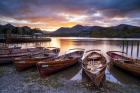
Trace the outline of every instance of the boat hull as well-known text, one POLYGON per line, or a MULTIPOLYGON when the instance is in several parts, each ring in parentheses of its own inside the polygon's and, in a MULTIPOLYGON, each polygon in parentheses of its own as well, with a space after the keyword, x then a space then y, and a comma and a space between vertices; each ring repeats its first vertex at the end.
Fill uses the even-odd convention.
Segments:
MULTIPOLYGON (((27 57, 35 55, 39 55, 39 54, 43 53, 43 50, 38 48, 33 48, 34 50, 33 51, 29 51, 29 49, 18 49, 18 51, 14 51, 10 54, 6 53, 8 54, 1 54, 0 57, 0 65, 6 64, 10 64, 14 62, 15 60, 13 59, 20 57, 27 57), (36 49, 36 50, 35 51, 35 49, 36 49)), ((32 49, 31 48, 31 50, 32 50, 32 49)))
POLYGON ((86 70, 84 70, 85 74, 87 75, 94 85, 98 87, 102 86, 105 80, 105 76, 106 78, 105 74, 105 70, 101 73, 97 74, 93 74, 90 72, 86 70))
POLYGON ((126 71, 129 72, 129 73, 135 75, 133 76, 137 76, 140 77, 140 66, 136 65, 127 64, 118 62, 119 61, 113 61, 113 65, 115 65, 117 67, 121 68, 121 69, 126 71))
POLYGON ((19 63, 15 63, 16 70, 19 71, 23 71, 28 69, 34 66, 36 66, 34 65, 38 62, 36 61, 32 61, 34 62, 30 62, 26 63, 27 62, 19 63))
POLYGON ((52 62, 40 63, 37 64, 38 70, 40 74, 41 77, 46 77, 54 73, 58 72, 67 68, 71 66, 76 64, 77 62, 78 64, 78 59, 73 59, 75 60, 69 60, 56 62, 52 62), (43 65, 46 65, 48 67, 43 67, 43 65))
POLYGON ((12 64, 13 63, 13 59, 11 58, 5 58, 7 59, 0 58, 0 65, 12 64))
POLYGON ((39 61, 46 60, 50 60, 58 56, 59 55, 54 55, 56 56, 52 56, 41 58, 35 58, 27 59, 23 59, 23 61, 20 60, 20 61, 15 62, 15 66, 17 71, 23 71, 31 68, 36 66, 36 65, 39 61))
POLYGON ((124 55, 124 57, 121 55, 116 54, 109 52, 106 53, 110 56, 111 62, 111 64, 119 68, 120 68, 125 71, 135 76, 140 77, 140 63, 136 62, 138 61, 131 58, 125 57, 124 55), (116 60, 112 57, 114 57, 114 55, 120 57, 122 57, 130 61, 130 63, 125 63, 118 60, 116 60), (133 65, 133 63, 134 63, 134 64, 133 65))

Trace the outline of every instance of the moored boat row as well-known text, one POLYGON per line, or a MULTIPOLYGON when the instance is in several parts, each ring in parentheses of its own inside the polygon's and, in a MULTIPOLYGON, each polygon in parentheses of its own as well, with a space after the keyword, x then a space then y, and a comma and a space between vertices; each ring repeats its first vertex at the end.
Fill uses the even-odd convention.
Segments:
MULTIPOLYGON (((93 49, 94 50, 89 50, 85 52, 85 49, 78 48, 72 49, 70 49, 63 54, 64 55, 59 55, 60 49, 61 48, 53 47, 46 47, 48 48, 41 47, 37 47, 35 48, 29 48, 25 49, 17 48, 7 49, 3 49, 3 51, 8 51, 8 53, 6 52, 1 53, 0 56, 0 64, 6 63, 10 63, 11 62, 6 62, 7 59, 12 60, 15 65, 17 71, 23 71, 33 67, 36 67, 41 77, 46 77, 56 72, 58 72, 67 68, 73 65, 74 65, 80 61, 82 62, 82 68, 86 75, 87 75, 94 85, 98 87, 102 85, 105 80, 105 71, 108 64, 105 57, 104 56, 101 52, 101 50, 93 49)), ((135 60, 134 58, 128 57, 125 53, 118 51, 108 51, 107 54, 110 58, 112 60, 110 60, 112 64, 129 72, 137 76, 140 76, 140 64, 138 61, 140 60, 135 60)))
POLYGON ((22 57, 28 57, 40 54, 44 52, 44 49, 41 47, 37 47, 35 48, 29 48, 25 49, 15 48, 3 50, 0 50, 0 65, 5 64, 9 64, 13 62, 15 58, 22 57))
POLYGON ((19 57, 14 59, 14 62, 17 70, 19 71, 23 71, 34 66, 36 66, 37 62, 41 61, 42 60, 49 60, 57 57, 60 51, 60 49, 58 48, 53 47, 49 47, 42 50, 44 51, 42 53, 38 55, 34 55, 26 57, 19 57))

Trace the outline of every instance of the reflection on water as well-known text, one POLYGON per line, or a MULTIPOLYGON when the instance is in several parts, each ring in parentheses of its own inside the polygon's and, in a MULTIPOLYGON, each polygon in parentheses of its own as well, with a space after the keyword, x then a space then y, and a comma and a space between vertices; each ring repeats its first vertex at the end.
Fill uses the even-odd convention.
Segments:
MULTIPOLYGON (((100 39, 82 38, 52 38, 52 40, 51 42, 33 43, 26 43, 18 44, 18 45, 23 47, 21 48, 32 47, 40 46, 45 47, 57 47, 61 48, 61 50, 60 54, 64 54, 68 49, 75 48, 83 48, 87 50, 92 49, 98 49, 102 50, 102 52, 109 62, 108 57, 106 54, 107 51, 114 50, 128 52, 126 53, 130 56, 133 56, 135 58, 140 58, 140 51, 139 46, 140 48, 139 39, 137 39, 137 41, 129 39, 124 40, 122 39, 113 39, 115 40, 109 39, 100 39)), ((122 84, 128 84, 139 83, 137 79, 132 76, 128 75, 125 73, 117 69, 113 69, 115 68, 107 70, 106 71, 107 80, 111 80, 110 81, 122 84)), ((81 80, 82 78, 82 71, 80 67, 81 66, 75 67, 75 66, 71 68, 62 72, 63 76, 64 74, 66 78, 67 76, 67 79, 76 80, 81 80)))
POLYGON ((81 68, 77 74, 75 74, 75 76, 70 79, 73 80, 82 80, 82 70, 81 68))

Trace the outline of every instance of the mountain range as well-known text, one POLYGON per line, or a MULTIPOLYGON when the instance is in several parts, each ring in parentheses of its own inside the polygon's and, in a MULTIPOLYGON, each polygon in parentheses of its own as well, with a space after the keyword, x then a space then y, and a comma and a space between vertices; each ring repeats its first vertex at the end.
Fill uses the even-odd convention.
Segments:
POLYGON ((96 26, 88 26, 76 25, 70 28, 66 27, 62 27, 53 32, 43 31, 39 29, 31 29, 31 28, 27 26, 19 27, 14 26, 10 24, 5 24, 7 25, 0 25, 0 34, 8 34, 8 33, 24 35, 33 35, 35 33, 39 33, 46 34, 48 36, 57 36, 62 37, 60 36, 67 37, 98 37, 102 38, 103 37, 112 38, 116 37, 114 38, 140 38, 140 27, 136 26, 129 25, 125 24, 121 24, 117 26, 106 27, 96 26))
POLYGON ((129 25, 125 24, 121 24, 117 26, 106 27, 96 26, 88 26, 76 25, 70 28, 64 27, 62 27, 55 31, 49 34, 51 36, 72 36, 87 37, 140 37, 140 27, 136 26, 129 25))

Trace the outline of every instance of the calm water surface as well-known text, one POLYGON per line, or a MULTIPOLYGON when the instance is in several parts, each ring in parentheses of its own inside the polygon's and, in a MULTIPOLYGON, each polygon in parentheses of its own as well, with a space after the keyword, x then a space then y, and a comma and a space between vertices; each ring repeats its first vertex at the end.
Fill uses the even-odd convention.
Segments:
MULTIPOLYGON (((75 38, 71 37, 67 38, 61 37, 62 38, 56 37, 58 38, 52 38, 52 40, 53 41, 49 42, 28 43, 16 44, 23 47, 21 48, 34 47, 38 46, 47 47, 59 47, 61 50, 60 54, 64 54, 68 49, 77 48, 83 48, 87 50, 94 49, 98 49, 102 50, 102 54, 106 57, 109 62, 108 57, 106 54, 107 51, 114 50, 127 52, 127 53, 129 56, 133 56, 135 58, 140 58, 140 39, 112 39, 106 38, 102 39, 98 38, 75 38)), ((119 69, 113 67, 111 68, 107 67, 109 68, 106 71, 106 79, 112 82, 113 82, 125 85, 130 85, 134 84, 139 86, 140 84, 140 83, 139 79, 132 76, 124 72, 119 69)), ((65 78, 73 80, 81 80, 83 79, 83 75, 81 67, 76 65, 76 66, 73 67, 66 70, 62 72, 61 72, 64 76, 65 78), (66 74, 70 73, 69 74, 69 75, 66 74)), ((13 45, 12 43, 11 45, 13 45)))

